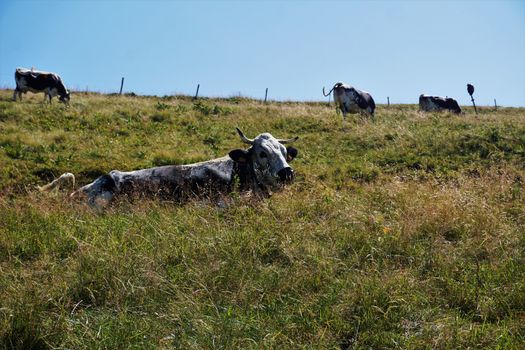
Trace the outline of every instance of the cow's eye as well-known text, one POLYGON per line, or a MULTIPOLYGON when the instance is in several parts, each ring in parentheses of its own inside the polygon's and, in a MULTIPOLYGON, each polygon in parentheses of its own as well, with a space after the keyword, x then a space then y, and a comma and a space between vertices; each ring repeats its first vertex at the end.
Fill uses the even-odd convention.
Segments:
POLYGON ((267 156, 266 152, 262 151, 260 153, 260 158, 266 158, 267 156))

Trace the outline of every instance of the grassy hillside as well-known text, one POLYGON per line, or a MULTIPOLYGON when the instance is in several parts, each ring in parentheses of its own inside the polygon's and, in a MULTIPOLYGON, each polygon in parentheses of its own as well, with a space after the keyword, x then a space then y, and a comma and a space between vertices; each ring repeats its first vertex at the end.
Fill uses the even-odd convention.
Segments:
POLYGON ((70 107, 41 104, 42 95, 27 96, 23 103, 11 103, 11 91, 1 90, 0 95, 0 348, 36 349, 157 348, 247 348, 446 349, 469 348, 516 349, 525 347, 525 108, 482 109, 478 117, 467 106, 465 115, 419 113, 415 105, 379 106, 375 122, 351 117, 343 129, 335 108, 319 103, 262 103, 242 98, 198 100, 181 97, 164 98, 75 94, 70 107), (295 145, 300 154, 292 164, 298 175, 295 184, 263 201, 233 193, 221 207, 205 199, 181 204, 153 201, 117 202, 101 214, 58 193, 39 193, 33 188, 71 170, 81 185, 112 169, 128 170, 158 165, 188 163, 225 155, 233 148, 243 147, 234 127, 239 126, 250 137, 266 131, 277 137, 301 136, 295 145))

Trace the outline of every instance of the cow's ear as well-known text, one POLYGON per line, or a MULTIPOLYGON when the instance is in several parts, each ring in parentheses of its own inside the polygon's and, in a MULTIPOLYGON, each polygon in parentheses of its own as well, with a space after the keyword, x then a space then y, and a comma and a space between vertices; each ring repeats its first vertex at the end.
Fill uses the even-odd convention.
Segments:
POLYGON ((298 153, 297 149, 296 149, 292 147, 287 147, 287 161, 289 162, 293 160, 297 155, 298 153))
POLYGON ((240 163, 244 163, 248 162, 249 158, 249 152, 246 151, 241 149, 236 149, 229 152, 229 157, 236 162, 240 163))

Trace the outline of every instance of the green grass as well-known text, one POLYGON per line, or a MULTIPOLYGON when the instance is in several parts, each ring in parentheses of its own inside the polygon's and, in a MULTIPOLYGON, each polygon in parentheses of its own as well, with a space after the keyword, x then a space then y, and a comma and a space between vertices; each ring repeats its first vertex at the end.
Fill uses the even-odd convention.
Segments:
POLYGON ((525 347, 525 108, 480 108, 478 117, 466 106, 466 114, 420 114, 415 105, 378 106, 375 122, 351 117, 343 128, 340 115, 323 103, 263 103, 245 98, 191 100, 183 96, 161 98, 74 93, 70 107, 41 104, 41 96, 29 94, 22 103, 10 102, 11 91, 0 90, 0 349, 112 349, 205 348, 454 349, 463 348, 520 349, 525 347), (35 188, 70 170, 82 185, 113 169, 128 170, 166 164, 183 164, 222 156, 242 145, 234 129, 238 125, 250 138, 263 131, 284 138, 298 135, 299 156, 292 164, 297 173, 296 183, 264 200, 232 193, 220 207, 206 198, 182 204, 151 201, 117 201, 104 212, 96 212, 58 192, 38 193, 35 188))

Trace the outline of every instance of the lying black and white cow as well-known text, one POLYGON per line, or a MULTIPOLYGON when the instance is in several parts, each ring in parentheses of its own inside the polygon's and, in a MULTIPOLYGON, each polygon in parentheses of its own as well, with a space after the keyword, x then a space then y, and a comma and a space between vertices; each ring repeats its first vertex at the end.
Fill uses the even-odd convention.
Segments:
POLYGON ((440 111, 447 110, 456 113, 461 113, 461 109, 459 106, 457 101, 452 98, 446 97, 432 96, 421 94, 419 97, 419 104, 420 110, 428 112, 429 111, 440 111))
MULTIPOLYGON (((268 133, 263 133, 252 139, 247 138, 239 128, 236 129, 242 140, 251 146, 246 150, 240 149, 231 150, 228 156, 198 163, 186 165, 170 165, 126 172, 114 170, 72 193, 71 197, 87 197, 87 201, 91 206, 100 207, 109 202, 115 196, 121 194, 148 194, 178 201, 193 196, 213 196, 214 194, 231 192, 235 183, 238 183, 240 191, 252 191, 262 194, 269 194, 294 180, 294 171, 288 164, 297 156, 298 152, 295 148, 283 146, 296 141, 298 137, 290 139, 277 139, 268 133)), ((49 190, 57 187, 74 186, 74 174, 66 173, 51 183, 39 189, 44 190, 49 190)))
POLYGON ((367 92, 359 90, 349 85, 339 82, 337 82, 330 91, 326 94, 323 86, 323 95, 328 96, 333 91, 335 105, 341 110, 344 119, 347 113, 358 113, 367 114, 374 117, 375 103, 371 95, 367 92))
POLYGON ((70 99, 70 93, 66 88, 61 79, 58 75, 54 73, 17 68, 15 72, 15 76, 16 88, 13 96, 13 100, 16 101, 18 95, 20 100, 22 100, 22 93, 26 93, 28 91, 35 93, 44 92, 44 102, 49 96, 49 101, 51 104, 51 98, 58 95, 61 102, 68 103, 70 99))

